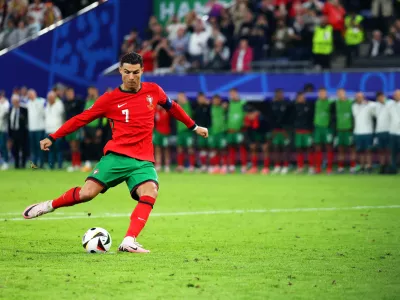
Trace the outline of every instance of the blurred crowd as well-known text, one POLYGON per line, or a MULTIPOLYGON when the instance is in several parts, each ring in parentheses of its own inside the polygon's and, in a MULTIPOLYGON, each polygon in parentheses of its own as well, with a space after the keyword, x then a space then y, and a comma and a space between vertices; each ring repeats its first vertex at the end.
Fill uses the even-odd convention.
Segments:
MULTIPOLYGON (((246 101, 236 89, 231 89, 226 100, 215 94, 211 99, 201 92, 195 99, 190 99, 182 92, 177 95, 177 102, 199 125, 209 127, 209 139, 196 139, 195 135, 181 123, 175 121, 162 107, 157 107, 155 114, 155 127, 153 141, 155 149, 156 169, 170 172, 172 164, 176 165, 176 171, 197 171, 215 174, 235 173, 238 165, 242 173, 287 174, 294 163, 297 173, 342 173, 346 170, 352 173, 371 173, 375 165, 380 165, 379 173, 396 173, 400 148, 400 89, 391 96, 379 92, 369 101, 362 92, 350 97, 340 88, 335 95, 328 95, 327 90, 321 87, 315 97, 314 87, 308 84, 292 101, 287 98, 283 90, 277 89, 273 98, 266 101, 252 102, 246 101)), ((76 96, 73 88, 59 84, 47 94, 46 99, 38 96, 35 90, 24 87, 14 89, 10 102, 0 91, 0 138, 1 170, 7 170, 12 160, 15 168, 25 168, 29 159, 33 168, 63 168, 68 165, 67 171, 90 171, 92 167, 102 156, 102 148, 113 135, 108 120, 103 118, 95 120, 77 132, 55 142, 48 153, 40 150, 39 143, 47 134, 55 132, 65 121, 91 107, 99 95, 96 87, 89 87, 85 99, 76 96), (65 166, 64 159, 68 161, 65 166)))
POLYGON ((30 36, 37 34, 41 30, 75 13, 86 6, 97 1, 91 0, 12 0, 0 0, 0 49, 6 48, 18 43, 30 36))
POLYGON ((145 59, 145 71, 159 73, 183 73, 201 70, 244 72, 251 70, 254 62, 286 58, 293 61, 312 60, 318 67, 329 68, 333 57, 340 54, 346 57, 346 66, 351 66, 353 58, 359 56, 361 43, 370 44, 368 55, 372 57, 383 55, 390 56, 400 54, 400 20, 396 21, 396 16, 400 16, 400 2, 389 0, 360 1, 356 0, 256 0, 234 0, 230 6, 224 5, 215 0, 210 0, 206 5, 203 13, 190 12, 181 20, 174 14, 164 27, 155 16, 151 16, 146 32, 139 32, 134 29, 127 35, 121 48, 122 54, 131 51, 140 52, 145 59))

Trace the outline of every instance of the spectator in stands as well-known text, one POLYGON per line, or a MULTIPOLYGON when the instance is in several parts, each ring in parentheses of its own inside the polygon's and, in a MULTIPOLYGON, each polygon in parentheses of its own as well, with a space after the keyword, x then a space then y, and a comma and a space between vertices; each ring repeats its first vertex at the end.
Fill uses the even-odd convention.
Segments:
POLYGON ((400 152, 400 90, 396 90, 394 94, 394 102, 390 108, 390 129, 389 129, 391 144, 391 165, 389 174, 396 174, 398 169, 398 155, 400 152))
POLYGON ((224 7, 222 4, 218 3, 218 0, 210 0, 206 3, 205 8, 205 13, 207 13, 210 17, 214 16, 215 17, 220 17, 221 14, 224 9, 224 7))
POLYGON ((17 33, 15 29, 14 21, 11 19, 10 18, 7 22, 7 26, 6 27, 1 34, 0 43, 0 49, 5 48, 7 48, 18 42, 18 37, 17 33))
POLYGON ((140 49, 142 41, 141 40, 138 33, 137 29, 132 29, 129 35, 127 35, 124 37, 124 41, 122 46, 121 49, 122 54, 124 54, 130 52, 137 51, 140 49))
POLYGON ((8 5, 9 10, 9 14, 8 18, 12 19, 14 21, 15 25, 19 23, 18 22, 24 18, 27 12, 28 6, 28 0, 11 0, 8 5))
POLYGON ((251 69, 251 64, 253 60, 253 50, 249 47, 248 42, 246 39, 241 39, 238 47, 235 51, 233 55, 231 65, 233 73, 234 72, 243 72, 250 71, 251 69))
MULTIPOLYGON (((69 143, 71 154, 71 166, 66 169, 70 172, 79 170, 81 166, 80 140, 80 133, 81 132, 77 131, 65 137, 67 142, 69 143)), ((64 105, 65 109, 65 119, 66 121, 79 114, 83 111, 83 101, 76 98, 74 89, 70 87, 66 91, 66 100, 64 105)))
POLYGON ((34 164, 43 167, 44 161, 43 157, 43 153, 40 149, 39 145, 40 141, 44 138, 45 122, 45 99, 38 97, 36 91, 32 89, 30 89, 27 94, 28 96, 27 111, 28 109, 28 120, 29 140, 31 159, 34 164))
POLYGON ((190 62, 200 66, 202 68, 204 60, 204 55, 206 55, 207 47, 207 41, 211 34, 211 29, 208 25, 205 29, 201 20, 197 20, 195 25, 194 32, 190 36, 188 47, 188 50, 190 62))
POLYGON ((179 30, 183 29, 184 32, 186 29, 186 24, 179 22, 177 15, 173 15, 168 22, 166 27, 166 31, 168 34, 168 40, 171 41, 175 40, 177 38, 179 30))
POLYGON ((46 8, 44 2, 43 4, 41 0, 34 0, 34 3, 30 4, 28 8, 28 15, 32 17, 35 21, 35 23, 39 24, 41 26, 42 23, 43 25, 44 16, 46 8))
POLYGON ((8 9, 7 0, 0 0, 0 32, 3 28, 6 20, 8 9))
POLYGON ((234 5, 230 7, 229 11, 232 18, 232 20, 235 30, 233 35, 238 36, 242 24, 248 11, 248 8, 245 2, 241 1, 236 1, 234 5))
POLYGON ((272 56, 277 57, 281 57, 287 55, 290 39, 290 33, 293 32, 289 30, 289 29, 286 25, 284 19, 280 19, 277 23, 277 28, 272 38, 274 45, 272 51, 272 56))
POLYGON ((207 58, 207 67, 208 69, 217 70, 228 70, 229 68, 229 64, 230 52, 228 47, 224 46, 224 44, 222 40, 217 40, 214 45, 213 49, 210 52, 207 58))
POLYGON ((386 47, 384 51, 384 55, 387 56, 391 56, 395 54, 394 46, 395 46, 394 40, 392 36, 390 36, 390 35, 386 37, 386 47))
POLYGON ((310 33, 305 26, 304 19, 300 16, 296 16, 295 20, 292 26, 288 31, 289 37, 289 43, 290 45, 288 51, 289 58, 293 60, 298 60, 309 59, 311 51, 310 52, 311 44, 310 33))
POLYGON ((187 73, 190 68, 191 68, 191 64, 187 61, 185 56, 183 55, 177 55, 179 56, 175 56, 171 69, 171 72, 178 74, 183 74, 187 73))
POLYGON ((28 97, 28 88, 26 86, 22 86, 19 91, 20 98, 20 102, 21 106, 26 107, 27 104, 29 100, 28 97))
POLYGON ((252 49, 253 49, 254 59, 256 61, 264 59, 267 55, 268 50, 269 48, 268 41, 266 37, 265 32, 263 28, 258 26, 254 28, 253 28, 249 39, 249 43, 252 49))
POLYGON ((46 9, 44 13, 44 19, 43 23, 44 27, 47 27, 61 20, 62 18, 61 12, 59 8, 55 5, 54 5, 52 1, 47 1, 46 4, 46 9))
POLYGON ((372 57, 376 57, 384 54, 386 47, 386 43, 382 38, 382 34, 379 30, 375 30, 373 33, 371 43, 370 41, 369 50, 369 56, 372 57))
POLYGON ((378 17, 381 15, 387 18, 392 16, 393 14, 393 1, 391 0, 372 0, 371 7, 371 12, 374 17, 378 17))
POLYGON ((20 98, 18 95, 14 94, 11 99, 12 103, 12 107, 10 112, 9 125, 9 136, 12 142, 12 152, 14 159, 15 169, 25 168, 28 151, 28 114, 27 109, 20 106, 20 98))
POLYGON ((154 32, 156 28, 159 24, 158 20, 157 20, 156 16, 152 15, 152 17, 151 15, 148 22, 148 26, 146 30, 145 29, 146 37, 146 38, 151 39, 153 38, 154 32))
POLYGON ((346 63, 347 67, 351 66, 354 57, 357 57, 359 53, 359 45, 363 42, 364 38, 364 32, 362 26, 363 17, 359 15, 353 14, 345 18, 346 29, 345 34, 346 54, 347 60, 346 58, 346 63))
POLYGON ((250 35, 253 27, 254 21, 254 17, 253 13, 249 10, 247 10, 244 16, 243 20, 237 33, 237 37, 240 38, 249 38, 250 35))
POLYGON ((22 41, 28 37, 28 30, 26 26, 25 27, 25 22, 22 20, 21 19, 18 23, 18 25, 17 29, 15 29, 17 37, 17 43, 18 43, 22 41))
POLYGON ((154 50, 155 62, 155 73, 164 73, 169 72, 172 65, 174 54, 173 50, 171 48, 167 39, 163 38, 154 50))
POLYGON ((161 41, 165 34, 164 35, 163 27, 159 24, 157 24, 153 26, 152 36, 150 41, 152 46, 153 50, 157 47, 158 43, 161 41))
POLYGON ((0 170, 7 170, 9 166, 8 167, 9 158, 7 146, 8 134, 7 136, 8 128, 8 121, 9 115, 10 105, 7 98, 5 97, 5 93, 2 89, 2 91, 0 91, 0 152, 1 158, 3 162, 1 167, 0 170))
POLYGON ((29 15, 28 14, 27 21, 28 19, 27 33, 27 37, 29 37, 38 34, 41 28, 40 24, 39 24, 33 16, 29 15))
POLYGON ((143 60, 143 64, 144 72, 153 72, 154 68, 154 53, 152 49, 152 47, 149 41, 144 41, 142 45, 142 50, 138 53, 142 56, 143 60))
POLYGON ((230 16, 225 9, 222 12, 220 24, 220 29, 221 33, 225 36, 227 40, 226 43, 230 50, 234 49, 233 48, 234 27, 230 16))
POLYGON ((342 33, 345 28, 344 23, 344 19, 346 12, 343 6, 341 5, 340 0, 328 0, 325 4, 323 10, 323 14, 326 15, 328 23, 332 26, 333 30, 333 34, 335 50, 339 51, 343 51, 343 40, 342 33))
POLYGON ((209 50, 213 49, 215 44, 217 41, 222 41, 220 42, 225 43, 226 39, 220 31, 218 27, 213 27, 211 31, 211 35, 209 37, 207 41, 207 45, 209 49, 209 50))
MULTIPOLYGON (((57 95, 54 91, 50 91, 47 96, 47 101, 45 111, 45 131, 46 135, 54 132, 58 130, 64 122, 65 112, 63 102, 57 99, 57 95)), ((48 162, 50 169, 54 169, 56 160, 59 169, 63 168, 62 167, 63 159, 62 144, 63 140, 58 138, 54 143, 50 149, 49 154, 48 162)))
POLYGON ((186 29, 182 27, 180 27, 177 31, 177 33, 175 37, 168 40, 170 40, 172 50, 174 51, 176 55, 182 55, 186 53, 188 47, 189 39, 189 35, 186 34, 186 29))
POLYGON ((331 56, 333 52, 334 47, 333 32, 333 27, 327 23, 326 17, 321 17, 321 25, 316 27, 314 32, 313 41, 313 50, 312 50, 314 57, 314 61, 315 65, 320 67, 324 69, 329 69, 331 65, 331 56))

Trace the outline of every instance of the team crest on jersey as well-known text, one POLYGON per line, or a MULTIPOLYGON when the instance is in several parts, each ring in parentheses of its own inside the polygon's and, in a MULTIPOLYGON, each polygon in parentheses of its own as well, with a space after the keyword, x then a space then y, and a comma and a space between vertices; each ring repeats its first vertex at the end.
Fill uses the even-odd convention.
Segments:
POLYGON ((147 102, 149 103, 147 107, 152 110, 153 108, 154 110, 153 99, 150 95, 147 95, 146 98, 147 102))

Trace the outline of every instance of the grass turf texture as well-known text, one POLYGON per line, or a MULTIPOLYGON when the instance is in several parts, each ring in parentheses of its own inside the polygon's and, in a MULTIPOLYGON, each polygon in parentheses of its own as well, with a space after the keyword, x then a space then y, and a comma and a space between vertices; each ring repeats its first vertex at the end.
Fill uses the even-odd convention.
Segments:
MULTIPOLYGON (((358 299, 394 299, 400 296, 399 208, 347 210, 216 214, 212 215, 152 216, 138 241, 153 252, 146 256, 115 252, 127 228, 129 217, 94 217, 109 213, 125 213, 129 215, 136 203, 130 199, 127 187, 123 184, 90 202, 70 208, 65 208, 41 218, 56 217, 62 218, 74 213, 83 213, 80 219, 14 221, 27 205, 58 196, 66 190, 83 182, 85 174, 78 173, 50 172, 33 170, 22 172, 12 171, 1 174, 0 193, 1 197, 0 220, 0 299, 28 298, 33 299, 120 299, 130 297, 149 299, 358 299), (96 226, 106 228, 113 237, 112 254, 86 254, 81 244, 81 237, 87 229, 96 226)), ((262 209, 317 208, 400 205, 399 177, 367 176, 280 176, 238 175, 222 176, 174 174, 160 174, 161 191, 153 213, 262 209)))

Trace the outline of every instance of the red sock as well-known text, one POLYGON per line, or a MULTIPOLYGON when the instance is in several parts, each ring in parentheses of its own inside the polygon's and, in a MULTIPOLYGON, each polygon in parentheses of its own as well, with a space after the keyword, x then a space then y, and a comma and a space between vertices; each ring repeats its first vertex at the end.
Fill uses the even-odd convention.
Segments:
POLYGON ((270 159, 271 158, 267 157, 265 158, 264 159, 264 168, 269 168, 270 164, 270 159))
POLYGON ((314 154, 311 150, 309 153, 308 151, 308 167, 314 167, 314 154))
POLYGON ((75 205, 75 204, 83 202, 80 199, 79 193, 81 189, 80 187, 74 187, 76 188, 72 188, 59 197, 53 200, 52 203, 53 208, 55 208, 71 206, 75 205))
POLYGON ((225 166, 229 165, 228 164, 228 155, 227 154, 223 154, 222 157, 222 164, 225 166))
POLYGON ((327 167, 328 169, 332 169, 334 159, 334 155, 333 151, 328 151, 327 156, 327 167))
POLYGON ((184 153, 178 153, 177 160, 178 166, 183 167, 184 165, 184 153))
POLYGON ((214 166, 219 166, 221 163, 221 158, 219 154, 217 153, 216 152, 215 158, 215 162, 214 166))
POLYGON ((236 157, 235 148, 233 147, 229 147, 229 165, 235 165, 236 163, 236 157))
POLYGON ((81 166, 81 154, 78 150, 78 152, 76 152, 76 166, 80 166, 79 167, 81 166))
POLYGON ((253 168, 257 168, 257 163, 258 159, 257 158, 257 154, 252 154, 251 159, 252 166, 253 168))
POLYGON ((190 167, 194 167, 196 160, 195 154, 190 154, 189 157, 189 163, 190 167))
POLYGON ((247 151, 245 147, 246 146, 240 146, 239 150, 240 152, 241 163, 243 167, 247 166, 247 151))
POLYGON ((338 164, 339 168, 344 168, 344 162, 343 161, 339 161, 338 164))
POLYGON ((71 165, 74 166, 76 165, 76 154, 77 153, 73 152, 71 154, 71 165))
POLYGON ((284 167, 288 167, 289 165, 289 163, 286 159, 284 162, 284 167))
POLYGON ((300 170, 301 169, 304 167, 304 155, 301 151, 300 153, 297 153, 297 166, 300 170))
POLYGON ((207 163, 207 152, 203 151, 201 151, 200 154, 200 161, 202 166, 205 166, 207 163))
POLYGON ((320 172, 322 167, 323 155, 321 151, 317 151, 315 154, 315 158, 316 170, 318 172, 320 172))
POLYGON ((356 167, 356 161, 351 161, 351 165, 350 165, 352 168, 356 167))
POLYGON ((139 202, 133 211, 130 218, 131 221, 129 227, 127 231, 126 236, 134 237, 134 238, 138 237, 138 236, 144 227, 148 219, 156 199, 150 196, 141 196, 139 200, 139 202))

